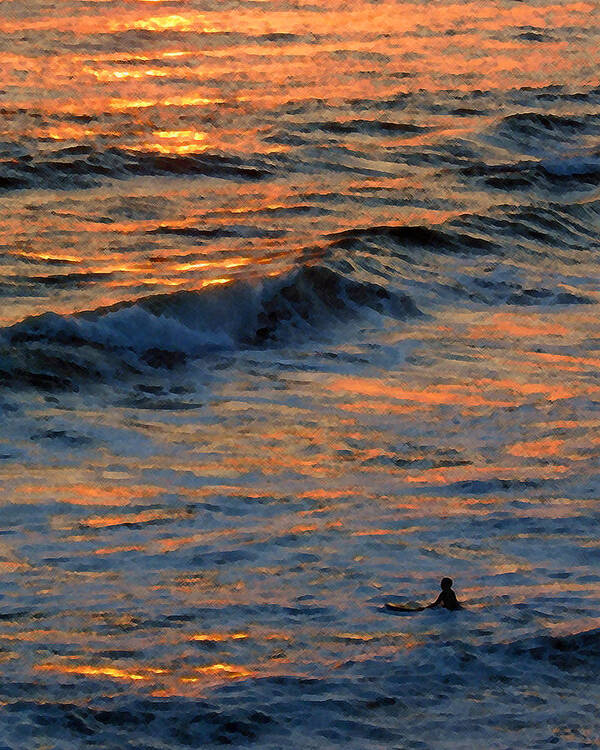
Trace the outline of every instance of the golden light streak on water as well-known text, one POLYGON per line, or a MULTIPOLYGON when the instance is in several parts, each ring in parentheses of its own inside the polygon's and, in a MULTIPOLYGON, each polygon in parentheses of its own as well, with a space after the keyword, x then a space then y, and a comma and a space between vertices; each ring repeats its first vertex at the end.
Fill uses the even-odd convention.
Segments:
POLYGON ((559 454, 561 448, 564 444, 565 440, 547 438, 533 441, 518 442, 509 447, 507 452, 515 456, 530 458, 544 458, 550 456, 555 456, 559 454))
POLYGON ((231 640, 245 640, 251 636, 247 633, 203 633, 199 634, 195 634, 190 637, 190 640, 202 642, 225 642, 231 640))
POLYGON ((122 680, 141 681, 151 679, 153 675, 164 673, 166 670, 159 670, 148 668, 138 671, 130 671, 114 667, 103 666, 79 665, 75 666, 52 664, 40 664, 35 667, 36 671, 47 672, 58 672, 64 674, 71 674, 92 677, 105 677, 113 679, 122 680))
POLYGON ((244 667, 227 664, 218 663, 202 667, 196 667, 195 671, 204 675, 217 675, 220 677, 225 676, 230 679, 244 678, 255 675, 257 673, 244 667))

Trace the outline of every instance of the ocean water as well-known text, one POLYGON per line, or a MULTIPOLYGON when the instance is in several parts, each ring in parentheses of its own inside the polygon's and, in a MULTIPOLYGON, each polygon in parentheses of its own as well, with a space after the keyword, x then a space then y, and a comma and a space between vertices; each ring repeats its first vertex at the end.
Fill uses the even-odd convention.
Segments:
POLYGON ((223 746, 316 749, 599 747, 600 685, 600 335, 598 325, 600 265, 600 10, 596 2, 320 0, 0 0, 0 659, 0 749, 5 750, 174 750, 223 746), (451 575, 464 610, 392 614, 384 603, 433 601, 442 575, 451 575))

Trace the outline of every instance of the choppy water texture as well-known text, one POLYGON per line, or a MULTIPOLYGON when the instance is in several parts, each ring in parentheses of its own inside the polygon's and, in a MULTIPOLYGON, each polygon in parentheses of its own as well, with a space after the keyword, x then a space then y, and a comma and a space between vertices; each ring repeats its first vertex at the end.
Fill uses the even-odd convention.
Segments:
POLYGON ((599 743, 600 591, 599 553, 600 341, 598 330, 600 223, 600 13, 596 2, 339 2, 199 0, 1 1, 0 6, 0 268, 0 665, 0 747, 21 750, 93 748, 155 750, 219 746, 320 749, 597 747, 599 743), (456 613, 432 610, 410 616, 385 613, 384 602, 431 601, 442 575, 451 575, 466 609, 456 613))

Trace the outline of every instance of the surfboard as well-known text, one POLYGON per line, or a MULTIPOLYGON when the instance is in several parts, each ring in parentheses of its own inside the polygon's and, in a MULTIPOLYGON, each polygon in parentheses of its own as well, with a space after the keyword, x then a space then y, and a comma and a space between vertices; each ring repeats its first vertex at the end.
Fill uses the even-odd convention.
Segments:
POLYGON ((425 610, 426 608, 422 606, 418 606, 405 604, 399 604, 388 602, 386 602, 386 608, 393 611, 404 612, 419 612, 425 610))

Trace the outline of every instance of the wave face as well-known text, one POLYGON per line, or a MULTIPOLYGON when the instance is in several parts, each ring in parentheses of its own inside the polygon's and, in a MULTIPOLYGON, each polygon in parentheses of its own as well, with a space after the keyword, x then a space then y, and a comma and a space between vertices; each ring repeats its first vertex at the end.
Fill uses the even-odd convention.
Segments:
POLYGON ((534 154, 538 154, 554 150, 564 149, 567 145, 574 147, 591 138, 597 138, 600 134, 600 118, 597 113, 586 113, 578 116, 568 115, 560 115, 550 112, 529 112, 505 115, 493 129, 490 137, 504 142, 506 146, 515 150, 519 149, 534 154))

